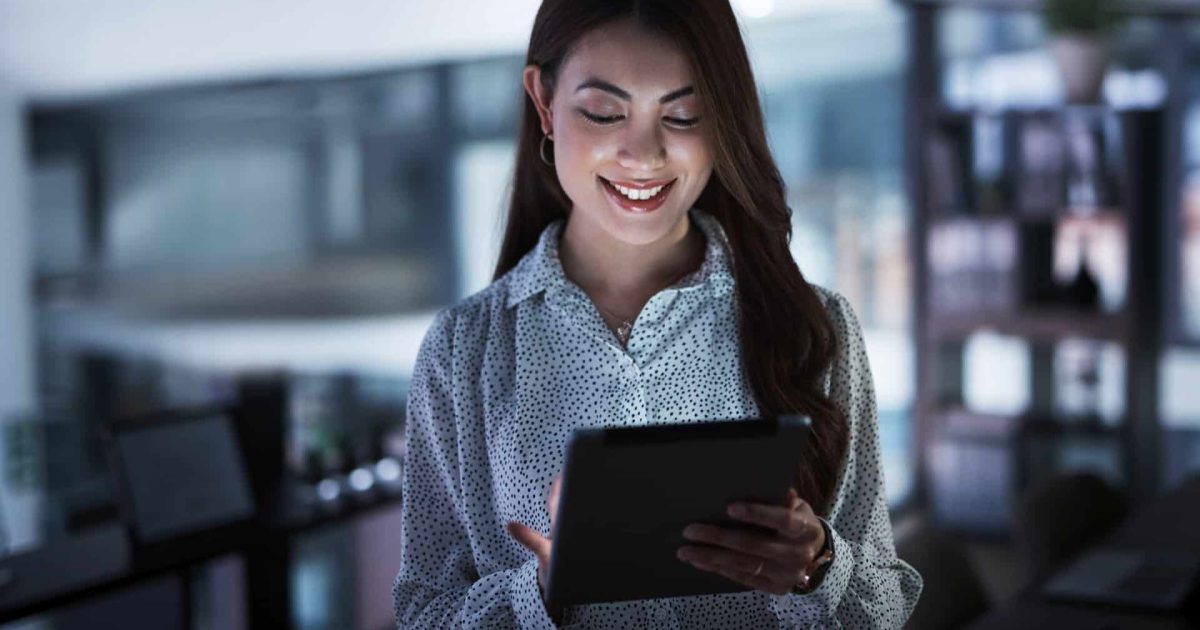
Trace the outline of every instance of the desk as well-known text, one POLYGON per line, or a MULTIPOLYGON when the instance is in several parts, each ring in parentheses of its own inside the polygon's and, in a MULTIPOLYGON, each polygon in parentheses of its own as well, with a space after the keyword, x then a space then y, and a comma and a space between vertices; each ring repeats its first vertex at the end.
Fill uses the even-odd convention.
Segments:
POLYGON ((242 554, 247 560, 246 599, 250 615, 260 620, 249 627, 286 628, 290 626, 289 567, 291 542, 295 537, 325 526, 401 505, 401 494, 398 486, 376 486, 371 491, 343 499, 336 507, 323 509, 285 498, 266 510, 263 519, 244 526, 218 528, 150 547, 136 547, 130 544, 125 529, 118 523, 104 524, 83 535, 2 559, 0 569, 11 569, 16 579, 0 589, 0 624, 19 620, 160 577, 177 574, 186 579, 188 569, 229 554, 242 554))
MULTIPOLYGON (((1110 630, 1129 628, 1139 630, 1191 629, 1198 626, 1180 613, 1162 614, 1124 609, 1055 602, 1042 598, 1033 586, 969 626, 972 630, 1052 628, 1066 630, 1110 630)), ((1138 511, 1105 540, 1103 544, 1131 549, 1170 550, 1200 552, 1200 477, 1193 477, 1171 492, 1154 500, 1138 511)))

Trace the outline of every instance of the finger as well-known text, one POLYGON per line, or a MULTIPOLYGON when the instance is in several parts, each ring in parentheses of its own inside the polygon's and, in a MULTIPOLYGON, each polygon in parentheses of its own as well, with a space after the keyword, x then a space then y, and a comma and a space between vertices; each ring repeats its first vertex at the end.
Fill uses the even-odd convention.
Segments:
POLYGON ((556 516, 559 503, 559 498, 561 490, 561 484, 562 476, 560 472, 552 482, 547 499, 548 510, 552 524, 556 516))
POLYGON ((793 488, 789 487, 788 506, 788 510, 797 510, 803 502, 796 490, 793 488))
POLYGON ((542 535, 535 530, 519 522, 512 521, 507 524, 506 528, 509 534, 520 544, 534 553, 542 561, 548 561, 552 544, 550 539, 542 535))
MULTIPOLYGON (((780 570, 775 562, 758 557, 714 547, 683 546, 677 554, 681 559, 695 564, 697 563, 716 568, 723 568, 732 571, 750 574, 758 573, 758 577, 781 578, 786 573, 780 570)), ((794 572, 788 569, 787 573, 794 572)))
POLYGON ((809 537, 815 537, 820 525, 808 504, 797 497, 798 506, 793 509, 782 506, 754 503, 732 503, 727 510, 728 515, 741 521, 755 524, 775 530, 787 538, 798 539, 809 537))
POLYGON ((714 545, 762 558, 781 559, 798 556, 797 546, 790 541, 784 542, 777 535, 738 530, 694 522, 683 530, 684 537, 692 541, 714 545))
POLYGON ((761 573, 757 575, 732 569, 726 567, 699 562, 692 562, 693 566, 699 569, 718 574, 732 581, 754 589, 780 595, 785 594, 790 590, 779 582, 775 581, 761 573))

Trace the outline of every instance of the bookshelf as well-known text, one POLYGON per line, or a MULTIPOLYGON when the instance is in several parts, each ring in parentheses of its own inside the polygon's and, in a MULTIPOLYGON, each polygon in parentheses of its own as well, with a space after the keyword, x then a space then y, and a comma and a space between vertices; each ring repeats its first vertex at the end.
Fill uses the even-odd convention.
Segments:
MULTIPOLYGON (((1168 336, 1164 267, 1169 265, 1172 202, 1166 191, 1178 189, 1178 146, 1171 134, 1180 127, 1179 105, 1171 99, 1153 106, 949 106, 943 98, 939 13, 951 7, 943 3, 913 1, 910 8, 907 135, 910 193, 914 211, 914 257, 919 271, 916 286, 918 498, 940 525, 979 535, 1008 536, 1011 502, 1029 485, 1059 473, 1083 469, 1101 473, 1139 502, 1159 491, 1162 432, 1158 413, 1159 359, 1168 336), (987 363, 968 359, 969 348, 982 335, 1024 349, 1023 400, 999 411, 972 404, 969 383, 992 379, 987 363)), ((1036 3, 1017 7, 975 6, 980 11, 1035 11, 1036 3)))

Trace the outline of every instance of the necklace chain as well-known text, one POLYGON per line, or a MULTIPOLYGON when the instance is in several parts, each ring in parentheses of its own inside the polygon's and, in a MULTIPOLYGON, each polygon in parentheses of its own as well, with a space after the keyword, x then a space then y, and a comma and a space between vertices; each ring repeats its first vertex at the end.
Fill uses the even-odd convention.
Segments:
MULTIPOLYGON (((633 322, 630 318, 622 317, 603 307, 593 299, 593 303, 605 314, 621 322, 615 332, 622 346, 626 345, 633 326, 633 322)), ((672 279, 664 288, 668 288, 691 273, 691 270, 687 270, 672 279)))

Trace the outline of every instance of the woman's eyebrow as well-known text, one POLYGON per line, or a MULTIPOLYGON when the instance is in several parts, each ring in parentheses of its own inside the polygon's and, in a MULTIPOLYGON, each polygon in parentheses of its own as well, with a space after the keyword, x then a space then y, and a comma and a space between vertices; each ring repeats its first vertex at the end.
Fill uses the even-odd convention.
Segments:
MULTIPOLYGON (((630 101, 632 97, 629 93, 614 85, 608 82, 598 78, 593 77, 584 81, 576 88, 576 92, 589 88, 600 89, 626 101, 630 101)), ((694 92, 693 86, 687 86, 668 93, 659 100, 660 103, 666 103, 690 94, 694 92)))

